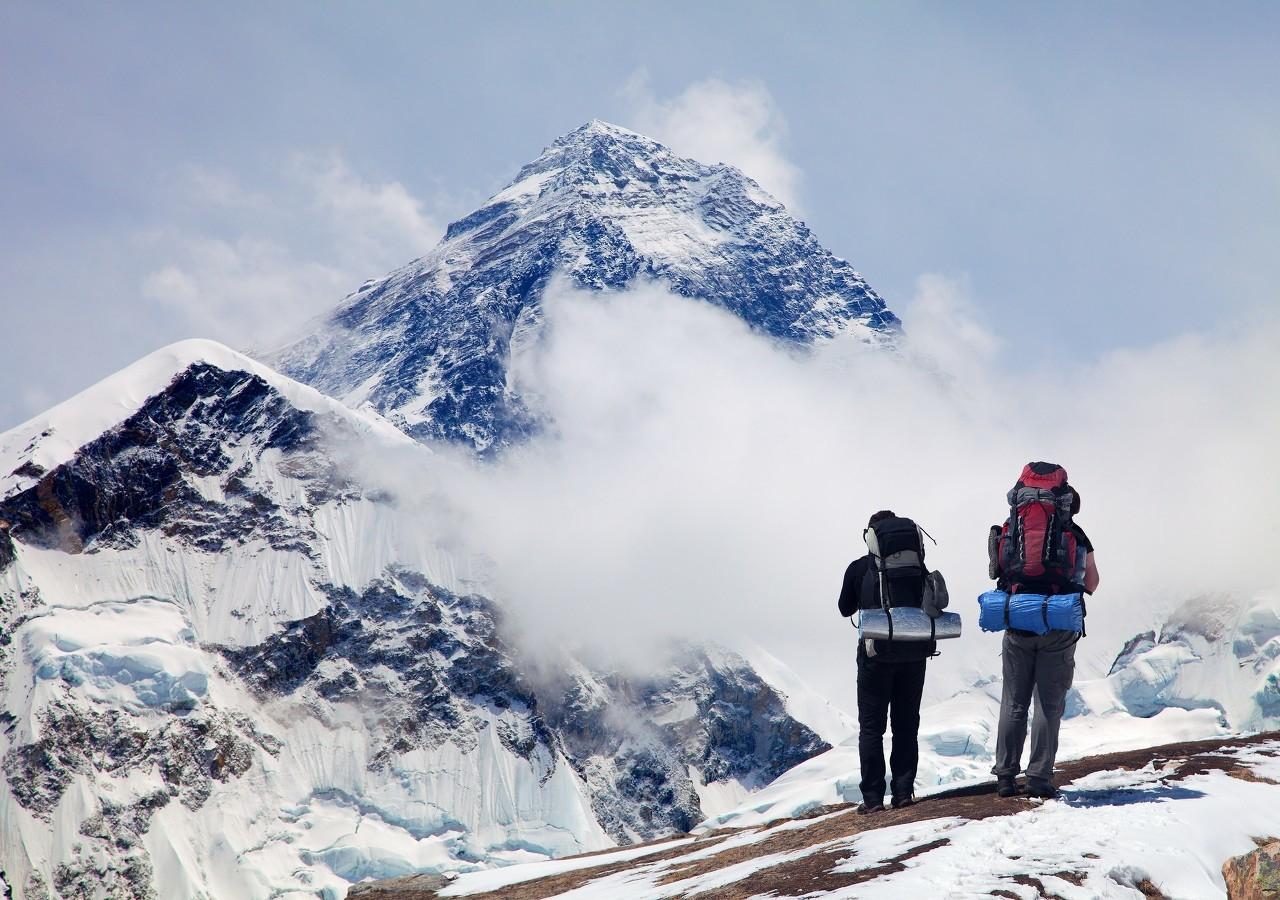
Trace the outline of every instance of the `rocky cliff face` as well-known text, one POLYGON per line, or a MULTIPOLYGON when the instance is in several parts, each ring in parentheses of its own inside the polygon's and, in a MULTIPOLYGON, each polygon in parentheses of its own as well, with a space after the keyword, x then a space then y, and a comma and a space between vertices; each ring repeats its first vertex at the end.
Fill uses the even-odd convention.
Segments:
POLYGON ((533 660, 511 639, 501 605, 485 595, 464 558, 444 549, 391 496, 366 490, 346 472, 336 449, 391 447, 400 452, 429 453, 381 421, 352 411, 219 346, 192 341, 119 375, 110 394, 135 398, 106 417, 92 392, 0 438, 4 480, 0 570, 0 869, 19 897, 339 896, 355 880, 422 869, 449 870, 591 850, 685 830, 702 820, 708 785, 745 791, 830 745, 787 711, 786 699, 733 653, 708 647, 682 646, 641 675, 596 670, 567 654, 533 660))
POLYGON ((368 403, 416 439, 460 441, 486 451, 526 436, 536 424, 512 376, 511 356, 537 337, 542 321, 542 298, 552 274, 561 272, 571 285, 592 290, 618 290, 645 279, 660 281, 678 294, 701 299, 734 313, 760 332, 799 345, 850 332, 872 343, 892 342, 900 322, 848 262, 834 256, 752 180, 734 168, 681 158, 652 139, 596 120, 557 140, 478 210, 450 225, 441 244, 419 260, 359 288, 316 330, 268 358, 280 370, 354 406, 368 403))
POLYGON ((316 449, 312 415, 292 406, 262 378, 249 372, 222 370, 208 363, 196 362, 124 421, 80 448, 72 459, 39 477, 34 485, 4 500, 4 515, 25 544, 80 554, 90 544, 94 549, 135 547, 141 533, 153 529, 186 545, 211 553, 258 537, 280 550, 305 548, 309 536, 305 524, 271 497, 270 483, 254 477, 254 462, 271 451, 288 460, 292 471, 307 470, 308 501, 316 503, 341 490, 334 468, 316 449))

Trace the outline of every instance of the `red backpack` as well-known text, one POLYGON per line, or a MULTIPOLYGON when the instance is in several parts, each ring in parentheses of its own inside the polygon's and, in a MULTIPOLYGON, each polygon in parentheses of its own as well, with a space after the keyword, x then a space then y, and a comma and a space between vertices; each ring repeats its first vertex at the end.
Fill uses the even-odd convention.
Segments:
POLYGON ((990 574, 1008 592, 1067 593, 1079 590, 1083 582, 1086 552, 1078 544, 1072 525, 1073 490, 1069 487, 1067 472, 1059 465, 1043 462, 1032 462, 1025 466, 1019 479, 1007 496, 1011 512, 1003 526, 992 526, 989 542, 990 574))

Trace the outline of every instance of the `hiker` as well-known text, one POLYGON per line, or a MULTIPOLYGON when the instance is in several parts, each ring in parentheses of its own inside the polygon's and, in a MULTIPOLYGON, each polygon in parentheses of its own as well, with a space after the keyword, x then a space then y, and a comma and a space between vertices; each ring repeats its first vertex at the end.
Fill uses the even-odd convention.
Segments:
MULTIPOLYGON (((936 652, 933 640, 864 640, 857 642, 857 692, 862 801, 857 812, 867 814, 882 810, 886 793, 884 738, 887 722, 892 724, 891 778, 888 785, 894 809, 914 803, 914 784, 918 763, 919 712, 928 658, 936 652)), ((846 570, 838 603, 841 616, 849 617, 859 610, 878 610, 887 605, 922 606, 921 583, 924 579, 923 547, 916 523, 883 509, 870 517, 865 538, 894 556, 914 557, 914 575, 907 579, 907 595, 889 605, 882 593, 888 580, 879 573, 871 552, 852 562, 846 570)))
POLYGON ((1003 685, 993 774, 997 776, 997 794, 1003 798, 1016 795, 1031 701, 1036 699, 1027 772, 1026 794, 1048 800, 1059 794, 1052 780, 1060 726, 1074 672, 1076 645, 1083 633, 1083 598, 1079 604, 1079 631, 1050 627, 1049 602, 1068 599, 1065 595, 1092 594, 1100 584, 1092 543, 1075 519, 1081 508, 1080 492, 1068 483, 1066 470, 1053 463, 1030 462, 1009 494, 1010 514, 1003 527, 994 525, 989 543, 991 571, 999 590, 1011 595, 1026 594, 1044 595, 1044 633, 1008 627, 1003 640, 1003 685))

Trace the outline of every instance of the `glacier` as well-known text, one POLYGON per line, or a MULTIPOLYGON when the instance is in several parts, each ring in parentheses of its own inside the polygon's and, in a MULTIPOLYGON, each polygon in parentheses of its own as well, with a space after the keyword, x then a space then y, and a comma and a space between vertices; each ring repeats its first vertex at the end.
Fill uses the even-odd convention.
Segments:
POLYGON ((602 849, 687 829, 831 744, 847 726, 791 676, 784 689, 768 683, 736 652, 704 645, 677 646, 642 674, 589 666, 568 653, 533 661, 510 639, 502 605, 485 594, 484 560, 427 530, 417 508, 404 509, 384 489, 366 490, 337 461, 353 449, 432 454, 375 413, 351 409, 218 344, 191 340, 163 349, 0 438, 0 466, 7 474, 0 506, 0 602, 0 869, 18 897, 341 897, 351 882, 415 871, 456 871, 602 849))

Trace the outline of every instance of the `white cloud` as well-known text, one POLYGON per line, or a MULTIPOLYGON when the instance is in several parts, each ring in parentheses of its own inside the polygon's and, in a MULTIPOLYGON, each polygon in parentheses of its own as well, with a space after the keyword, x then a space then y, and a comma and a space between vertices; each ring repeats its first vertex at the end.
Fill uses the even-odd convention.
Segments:
POLYGON ((754 81, 729 82, 712 78, 693 83, 675 97, 663 99, 654 95, 646 73, 640 72, 631 78, 622 90, 623 99, 630 105, 630 126, 666 144, 677 152, 707 163, 725 162, 739 168, 794 211, 798 207, 801 172, 783 153, 788 128, 781 112, 765 85, 754 81))
POLYGON ((174 192, 185 205, 173 213, 174 227, 146 234, 140 243, 152 265, 141 277, 141 295, 178 315, 193 334, 216 338, 239 346, 266 347, 287 337, 307 319, 329 308, 367 278, 381 274, 426 252, 439 238, 444 228, 400 182, 374 182, 357 175, 338 153, 296 154, 282 169, 278 181, 249 187, 228 173, 192 165, 181 172, 174 192))
POLYGON ((353 242, 359 255, 371 259, 384 259, 388 268, 424 253, 438 241, 443 232, 442 224, 424 212, 423 204, 398 181, 379 184, 369 182, 357 175, 339 154, 329 153, 324 155, 301 155, 295 158, 293 171, 312 196, 312 208, 323 217, 336 238, 350 247, 353 242))
POLYGON ((173 187, 180 197, 187 202, 198 206, 261 210, 270 204, 266 195, 249 189, 230 173, 195 164, 186 165, 175 175, 173 187))
POLYGON ((958 378, 970 385, 986 372, 1004 342, 981 321, 981 313, 971 300, 968 278, 951 278, 937 274, 926 274, 917 279, 916 294, 903 311, 903 317, 909 336, 908 345, 918 363, 950 377, 958 378))
POLYGON ((290 330, 350 290, 355 280, 355 273, 311 259, 301 258, 274 241, 243 237, 233 240, 201 236, 164 236, 162 255, 175 260, 147 274, 140 285, 143 296, 179 314, 195 335, 212 337, 242 346, 264 346, 284 338, 290 330))
MULTIPOLYGON (((1005 368, 1010 353, 991 354, 994 337, 961 325, 973 354, 950 368, 923 369, 916 360, 938 352, 934 337, 900 355, 871 351, 851 340, 800 357, 751 332, 729 313, 646 286, 616 296, 583 294, 558 286, 546 298, 547 330, 516 372, 521 388, 537 396, 556 427, 495 467, 435 454, 424 472, 366 458, 361 475, 413 503, 414 485, 436 485, 431 498, 418 498, 423 517, 453 511, 433 527, 492 558, 500 592, 532 635, 550 642, 582 641, 615 658, 643 656, 644 639, 668 636, 755 641, 770 649, 837 700, 848 701, 854 636, 834 608, 844 566, 862 551, 860 536, 869 512, 888 507, 917 518, 940 542, 929 559, 945 572, 970 633, 936 661, 930 691, 943 695, 998 665, 998 640, 976 631, 974 597, 986 588, 985 531, 1006 514, 1004 495, 1027 460, 1046 458, 1065 464, 1085 499, 1081 521, 1097 544, 1104 588, 1090 606, 1090 636, 1080 651, 1083 668, 1106 666, 1122 642, 1188 595, 1211 590, 1251 591, 1277 583, 1270 565, 1280 481, 1258 476, 1272 465, 1267 450, 1280 445, 1280 422, 1267 406, 1280 390, 1280 368, 1274 365, 1275 324, 1235 337, 1185 339, 1064 367, 1045 367, 1030 344, 1005 368)), ((926 278, 916 303, 962 320, 946 282, 926 278)))

